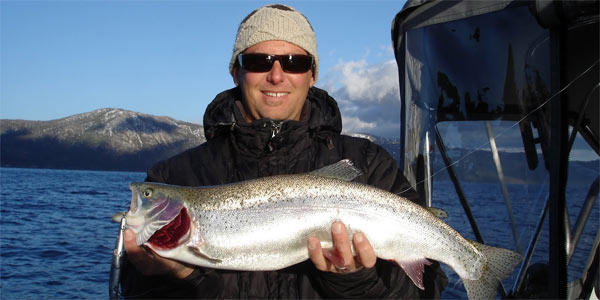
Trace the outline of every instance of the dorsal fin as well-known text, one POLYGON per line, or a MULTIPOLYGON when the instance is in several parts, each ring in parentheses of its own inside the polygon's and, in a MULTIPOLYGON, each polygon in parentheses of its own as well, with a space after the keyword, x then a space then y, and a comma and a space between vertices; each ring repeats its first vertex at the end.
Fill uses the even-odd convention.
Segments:
POLYGON ((359 169, 354 166, 351 160, 347 159, 343 159, 335 163, 316 170, 310 172, 309 174, 314 175, 337 179, 346 181, 350 181, 361 175, 362 173, 359 169))

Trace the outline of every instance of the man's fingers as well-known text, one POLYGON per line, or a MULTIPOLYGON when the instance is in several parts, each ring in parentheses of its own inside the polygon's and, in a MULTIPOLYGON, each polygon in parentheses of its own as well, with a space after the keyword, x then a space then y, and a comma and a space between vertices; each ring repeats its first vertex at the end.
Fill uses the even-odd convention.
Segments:
POLYGON ((322 247, 321 247, 319 238, 312 237, 308 239, 307 245, 310 259, 318 270, 325 271, 329 269, 328 263, 324 256, 322 247))
POLYGON ((135 233, 130 229, 128 229, 124 231, 123 236, 123 240, 125 251, 127 252, 128 256, 136 257, 139 255, 135 255, 139 252, 143 252, 143 251, 136 243, 136 238, 135 233))
POLYGON ((351 246, 346 227, 342 222, 337 221, 332 224, 331 229, 334 247, 335 247, 336 253, 332 253, 328 258, 332 263, 338 267, 352 267, 354 260, 352 253, 351 246))
POLYGON ((136 266, 141 266, 146 263, 148 263, 151 258, 149 254, 136 244, 136 238, 135 234, 132 229, 128 229, 124 231, 123 238, 125 251, 127 252, 128 260, 132 262, 136 266))
POLYGON ((334 247, 325 249, 321 248, 320 240, 316 237, 312 237, 308 239, 307 244, 310 259, 318 270, 339 273, 344 273, 353 272, 363 267, 370 268, 376 264, 377 258, 371 245, 364 233, 359 232, 354 234, 351 243, 345 225, 337 220, 331 227, 331 231, 334 247), (352 249, 352 245, 356 253, 356 257, 353 256, 352 249))
POLYGON ((353 239, 354 248, 357 253, 357 258, 362 266, 369 268, 373 267, 375 265, 377 258, 375 253, 370 243, 364 234, 360 232, 354 234, 353 239))
POLYGON ((152 252, 152 250, 147 250, 137 245, 135 234, 130 228, 124 232, 124 246, 129 261, 144 275, 157 275, 170 274, 180 279, 185 278, 193 272, 194 268, 191 266, 185 265, 176 261, 161 257, 152 252))

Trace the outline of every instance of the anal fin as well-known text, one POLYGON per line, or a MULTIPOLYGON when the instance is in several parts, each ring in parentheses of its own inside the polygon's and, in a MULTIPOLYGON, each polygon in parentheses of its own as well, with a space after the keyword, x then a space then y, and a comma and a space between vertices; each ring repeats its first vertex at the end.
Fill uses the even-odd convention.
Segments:
POLYGON ((433 263, 425 258, 416 258, 414 259, 408 259, 397 260, 399 259, 394 260, 404 271, 416 286, 422 290, 424 290, 423 277, 424 269, 424 265, 430 265, 433 263))

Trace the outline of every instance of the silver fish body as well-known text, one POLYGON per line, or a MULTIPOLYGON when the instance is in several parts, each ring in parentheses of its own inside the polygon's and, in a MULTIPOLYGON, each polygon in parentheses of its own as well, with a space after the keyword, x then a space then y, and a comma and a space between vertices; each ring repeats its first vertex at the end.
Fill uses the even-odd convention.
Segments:
POLYGON ((339 220, 346 224, 350 236, 357 232, 364 232, 379 258, 395 261, 404 269, 416 285, 422 288, 422 270, 428 259, 442 262, 453 268, 463 281, 471 298, 491 298, 495 296, 497 283, 509 274, 520 260, 520 255, 509 250, 481 245, 466 239, 428 210, 398 195, 370 186, 319 174, 309 174, 275 176, 220 186, 192 188, 150 183, 132 183, 132 207, 127 216, 128 226, 135 230, 138 244, 145 244, 161 256, 205 267, 235 270, 274 270, 293 265, 308 259, 307 241, 310 236, 318 236, 326 248, 331 245, 330 227, 334 221, 339 220), (189 214, 189 226, 168 245, 153 243, 151 237, 181 214, 189 214))

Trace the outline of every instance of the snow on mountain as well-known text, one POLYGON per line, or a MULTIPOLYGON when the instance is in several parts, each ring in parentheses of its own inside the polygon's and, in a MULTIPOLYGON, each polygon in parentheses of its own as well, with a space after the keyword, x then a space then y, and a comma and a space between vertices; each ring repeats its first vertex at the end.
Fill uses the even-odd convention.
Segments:
POLYGON ((133 153, 159 147, 165 148, 177 143, 183 148, 188 148, 199 145, 205 141, 203 129, 201 125, 179 121, 169 117, 155 116, 121 109, 106 108, 79 114, 56 120, 46 121, 2 120, 0 127, 0 133, 4 134, 14 131, 21 132, 20 138, 31 140, 43 138, 51 138, 65 144, 83 144, 94 147, 103 147, 120 154, 127 153, 133 153))

